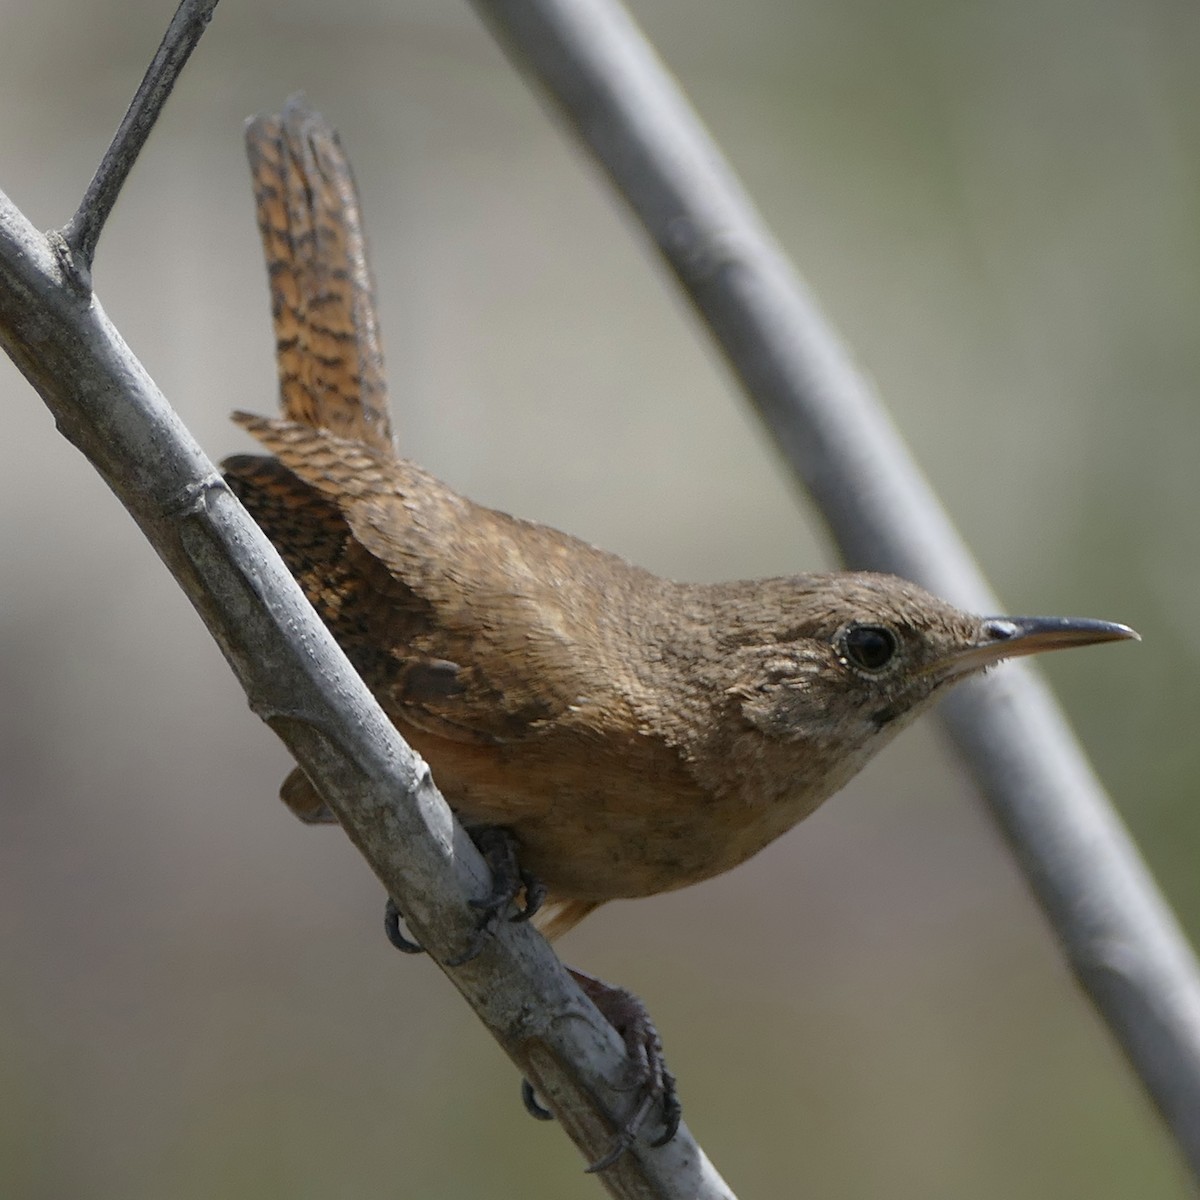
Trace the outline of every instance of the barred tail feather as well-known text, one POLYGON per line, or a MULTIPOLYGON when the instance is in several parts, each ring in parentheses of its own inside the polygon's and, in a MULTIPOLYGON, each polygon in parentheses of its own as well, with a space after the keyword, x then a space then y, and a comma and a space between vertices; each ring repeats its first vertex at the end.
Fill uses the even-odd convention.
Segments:
POLYGON ((259 116, 248 123, 245 137, 252 173, 259 226, 268 267, 277 350, 281 407, 285 417, 394 454, 379 332, 357 193, 350 168, 333 129, 297 97, 290 99, 280 116, 259 116))

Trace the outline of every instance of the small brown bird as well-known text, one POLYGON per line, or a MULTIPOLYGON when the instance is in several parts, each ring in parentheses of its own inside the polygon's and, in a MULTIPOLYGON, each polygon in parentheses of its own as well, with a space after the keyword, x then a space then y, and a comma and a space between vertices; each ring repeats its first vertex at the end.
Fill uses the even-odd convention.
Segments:
MULTIPOLYGON (((388 715, 430 765, 444 796, 469 829, 484 832, 481 842, 501 879, 487 917, 506 910, 525 883, 526 910, 546 895, 536 919, 548 936, 560 935, 605 901, 678 889, 736 867, 812 812, 948 687, 1008 657, 1138 636, 1126 626, 1087 619, 975 617, 896 577, 851 571, 708 585, 670 582, 556 530, 475 505, 396 453, 390 427, 375 313, 354 184, 335 135, 321 119, 293 100, 280 117, 259 117, 246 130, 259 219, 269 268, 283 417, 234 416, 274 457, 232 457, 223 464, 227 480, 269 537, 388 715)), ((637 1051, 648 1053, 647 1091, 666 1099, 668 1137, 678 1114, 651 1025, 626 992, 578 976, 637 1051)), ((283 798, 303 818, 320 819, 325 806, 298 769, 284 782, 283 798)))

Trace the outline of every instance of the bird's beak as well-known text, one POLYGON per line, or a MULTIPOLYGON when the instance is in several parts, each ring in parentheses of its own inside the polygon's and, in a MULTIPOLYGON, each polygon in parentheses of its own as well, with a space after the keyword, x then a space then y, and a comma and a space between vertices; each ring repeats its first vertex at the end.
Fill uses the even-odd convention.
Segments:
POLYGON ((983 669, 1003 659, 1061 649, 1127 639, 1141 640, 1138 633, 1126 625, 1084 618, 1032 617, 994 617, 981 620, 977 641, 952 655, 950 673, 957 675, 983 669))

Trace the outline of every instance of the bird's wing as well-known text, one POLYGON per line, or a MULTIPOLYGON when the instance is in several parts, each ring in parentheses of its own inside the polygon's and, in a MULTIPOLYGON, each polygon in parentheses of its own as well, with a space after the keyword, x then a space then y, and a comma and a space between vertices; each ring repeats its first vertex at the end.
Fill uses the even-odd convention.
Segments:
POLYGON ((448 740, 483 745, 514 742, 536 735, 570 709, 591 709, 590 690, 603 685, 578 651, 567 613, 551 602, 535 574, 553 561, 525 562, 518 546, 491 527, 496 514, 470 504, 413 464, 300 423, 238 414, 233 418, 276 455, 276 459, 240 457, 224 463, 227 478, 280 551, 324 619, 391 716, 448 740))

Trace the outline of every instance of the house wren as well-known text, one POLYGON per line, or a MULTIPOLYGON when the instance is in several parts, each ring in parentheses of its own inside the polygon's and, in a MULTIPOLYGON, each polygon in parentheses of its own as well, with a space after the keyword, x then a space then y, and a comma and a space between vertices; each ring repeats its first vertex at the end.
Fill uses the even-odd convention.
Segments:
MULTIPOLYGON (((234 416, 273 457, 234 456, 223 464, 227 480, 269 537, 388 715, 427 762, 452 809, 492 852, 499 888, 484 914, 492 918, 524 889, 527 909, 546 891, 536 922, 552 938, 610 899, 646 896, 696 883, 741 864, 814 810, 951 685, 1009 657, 1138 636, 1126 626, 1093 620, 973 616, 896 577, 855 571, 706 585, 667 581, 561 532, 471 503, 395 453, 373 302, 354 185, 334 133, 314 114, 292 101, 280 117, 257 118, 247 129, 259 222, 269 268, 283 417, 234 416)), ((579 976, 644 1064, 645 1094, 665 1101, 668 1136, 679 1114, 651 1024, 627 992, 579 976)), ((283 798, 302 817, 321 818, 324 804, 299 769, 284 784, 283 798)), ((645 1114, 644 1102, 622 1135, 627 1145, 645 1114)))

